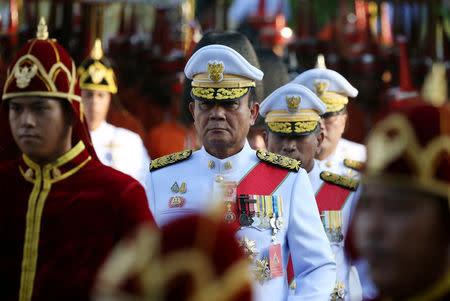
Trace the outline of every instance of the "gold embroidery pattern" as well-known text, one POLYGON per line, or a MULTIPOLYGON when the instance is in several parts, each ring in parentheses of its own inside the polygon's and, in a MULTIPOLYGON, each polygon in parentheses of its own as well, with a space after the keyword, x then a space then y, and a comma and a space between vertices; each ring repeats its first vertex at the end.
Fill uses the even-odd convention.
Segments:
MULTIPOLYGON (((161 300, 161 296, 166 296, 169 284, 181 275, 188 275, 192 281, 190 288, 191 294, 188 299, 201 301, 214 300, 230 300, 251 284, 251 279, 247 261, 243 259, 239 260, 225 270, 221 275, 217 275, 217 271, 212 264, 210 256, 204 249, 203 245, 209 236, 205 237, 192 246, 162 255, 160 250, 161 238, 159 232, 149 227, 141 226, 136 233, 136 238, 132 241, 121 241, 114 249, 100 270, 97 283, 96 293, 109 300, 113 296, 130 296, 121 290, 127 280, 137 278, 137 284, 141 292, 142 300, 161 300)), ((131 296, 124 299, 136 299, 131 296)))
POLYGON ((52 163, 47 164, 41 167, 23 154, 23 160, 30 167, 24 175, 27 176, 28 170, 32 170, 35 175, 35 179, 29 179, 34 185, 28 201, 28 206, 26 215, 25 234, 22 262, 19 296, 19 301, 28 301, 32 299, 39 251, 39 244, 41 224, 41 220, 45 205, 46 200, 53 184, 74 174, 86 164, 91 159, 90 155, 85 161, 69 171, 63 174, 59 171, 58 167, 63 165, 70 161, 80 154, 86 148, 81 140, 80 142, 67 153, 52 163))
POLYGON ((286 97, 286 102, 288 109, 288 111, 292 113, 296 113, 298 111, 301 100, 301 99, 300 95, 299 97, 291 96, 293 97, 286 97))
POLYGON ((48 72, 46 70, 39 60, 34 56, 30 54, 26 54, 19 59, 12 68, 5 83, 5 87, 9 86, 16 76, 16 74, 23 64, 32 62, 37 68, 36 76, 42 78, 43 83, 48 87, 50 91, 29 91, 9 93, 4 93, 2 96, 2 100, 4 100, 16 97, 27 96, 32 96, 55 97, 68 98, 70 101, 75 100, 81 102, 81 97, 75 94, 74 90, 76 81, 76 71, 74 62, 72 60, 72 72, 61 62, 55 63, 48 72), (52 79, 55 73, 60 71, 66 73, 67 79, 70 85, 68 92, 59 92, 55 84, 52 79))
POLYGON ((342 176, 328 171, 324 171, 320 173, 320 177, 323 181, 345 188, 354 191, 358 188, 359 184, 359 181, 346 176, 342 176))
POLYGON ((361 171, 362 168, 364 163, 360 161, 355 160, 347 158, 345 159, 344 160, 344 164, 345 166, 353 169, 357 171, 361 171))
POLYGON ((270 130, 277 133, 292 133, 292 128, 290 122, 269 122, 267 124, 270 130))
POLYGON ((29 84, 31 80, 36 74, 38 70, 38 68, 36 65, 32 64, 31 66, 27 66, 19 67, 16 69, 14 74, 16 79, 16 83, 19 88, 21 89, 26 88, 29 84))
POLYGON ((270 130, 274 132, 279 133, 289 134, 293 132, 300 134, 310 132, 314 130, 315 130, 318 125, 318 121, 304 121, 300 122, 268 122, 267 124, 270 130))
POLYGON ((221 88, 216 91, 216 96, 215 98, 219 100, 232 99, 240 98, 248 92, 248 88, 233 88, 229 89, 221 88))
POLYGON ((327 81, 314 81, 314 83, 313 84, 316 89, 316 93, 318 96, 322 96, 322 95, 326 90, 328 88, 329 82, 327 81))
POLYGON ((185 160, 191 156, 192 152, 192 150, 187 150, 175 153, 158 158, 152 161, 150 165, 150 171, 152 171, 163 167, 168 166, 181 161, 185 160))
POLYGON ((402 182, 402 174, 396 174, 394 175, 383 172, 385 168, 400 157, 403 157, 410 167, 414 174, 403 177, 410 184, 412 180, 418 185, 430 192, 441 195, 445 197, 449 197, 448 183, 435 178, 436 169, 439 165, 439 160, 445 158, 441 155, 446 152, 450 154, 450 137, 442 135, 429 141, 427 145, 423 147, 420 145, 410 122, 406 117, 397 114, 389 117, 380 122, 374 130, 368 141, 368 155, 366 179, 371 178, 386 178, 395 177, 395 181, 402 182))
POLYGON ((318 123, 317 121, 310 121, 308 122, 296 122, 294 126, 294 131, 297 133, 304 133, 313 131, 316 127, 317 127, 318 123))
POLYGON ((209 76, 210 79, 215 82, 220 82, 223 78, 224 64, 221 62, 213 62, 207 64, 207 69, 209 76))
POLYGON ((301 165, 301 161, 300 161, 287 157, 276 154, 266 151, 262 150, 258 150, 257 153, 257 157, 261 160, 283 168, 288 169, 292 171, 298 172, 301 165))
POLYGON ((344 110, 345 104, 332 104, 326 103, 324 100, 324 104, 325 103, 327 108, 326 111, 327 113, 332 112, 338 112, 342 110, 343 108, 344 110))
POLYGON ((249 90, 249 88, 218 88, 220 89, 198 87, 194 87, 193 89, 192 87, 192 94, 197 97, 205 99, 209 99, 224 100, 231 99, 231 100, 239 98, 246 94, 249 90))
POLYGON ((192 94, 197 97, 202 98, 209 99, 213 99, 214 97, 214 91, 216 91, 212 88, 206 88, 194 87, 196 88, 192 88, 192 94))

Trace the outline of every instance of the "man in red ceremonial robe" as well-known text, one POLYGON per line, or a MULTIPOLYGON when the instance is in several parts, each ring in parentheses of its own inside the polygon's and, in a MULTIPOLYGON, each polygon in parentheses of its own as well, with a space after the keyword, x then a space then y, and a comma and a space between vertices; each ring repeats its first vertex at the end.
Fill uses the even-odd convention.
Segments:
POLYGON ((375 300, 424 300, 431 301, 450 300, 450 213, 449 209, 450 191, 450 109, 447 103, 439 107, 424 103, 409 103, 398 108, 377 124, 368 139, 368 159, 364 172, 362 194, 355 211, 351 227, 353 240, 355 247, 352 256, 367 259, 371 277, 379 290, 379 295, 375 300))
POLYGON ((43 18, 39 24, 37 38, 29 41, 19 52, 10 66, 3 92, 0 120, 4 148, 0 152, 1 162, 12 159, 0 166, 0 234, 3 242, 0 251, 0 300, 87 300, 98 268, 117 241, 139 224, 153 221, 142 186, 130 177, 100 163, 94 151, 83 115, 75 65, 65 50, 54 40, 48 38, 47 27, 43 18), (15 145, 22 152, 21 156, 9 145, 15 145))

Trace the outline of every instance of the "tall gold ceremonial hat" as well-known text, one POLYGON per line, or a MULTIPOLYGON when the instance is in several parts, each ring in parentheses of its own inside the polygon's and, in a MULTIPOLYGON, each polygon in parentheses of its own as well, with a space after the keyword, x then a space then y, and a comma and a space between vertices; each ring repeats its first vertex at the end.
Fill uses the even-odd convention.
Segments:
POLYGON ((337 113, 343 111, 348 102, 348 97, 356 97, 358 94, 358 90, 351 85, 342 75, 335 71, 325 67, 323 56, 319 56, 316 68, 305 71, 296 77, 292 82, 298 84, 304 85, 311 90, 326 104, 327 108, 326 113, 337 113))
POLYGON ((194 53, 187 63, 185 69, 186 78, 192 79, 192 86, 191 95, 194 99, 202 101, 217 101, 221 102, 238 100, 247 94, 253 86, 255 88, 255 81, 260 81, 263 77, 263 72, 249 63, 246 59, 232 48, 222 45, 215 44, 203 47, 194 53))
POLYGON ((104 56, 102 47, 101 40, 97 38, 92 49, 89 57, 81 63, 78 69, 79 79, 80 88, 90 90, 100 90, 109 92, 113 94, 117 94, 117 87, 115 74, 110 62, 104 56))
POLYGON ((376 182, 391 183, 421 189, 435 195, 450 199, 450 108, 447 104, 440 107, 421 102, 400 107, 385 119, 379 122, 368 138, 368 157, 365 168, 364 177, 365 182, 376 182))
POLYGON ((260 114, 265 118, 265 122, 270 131, 283 135, 306 135, 314 132, 320 128, 319 122, 320 116, 326 112, 326 105, 309 89, 301 85, 292 83, 288 83, 271 93, 260 105, 260 114))

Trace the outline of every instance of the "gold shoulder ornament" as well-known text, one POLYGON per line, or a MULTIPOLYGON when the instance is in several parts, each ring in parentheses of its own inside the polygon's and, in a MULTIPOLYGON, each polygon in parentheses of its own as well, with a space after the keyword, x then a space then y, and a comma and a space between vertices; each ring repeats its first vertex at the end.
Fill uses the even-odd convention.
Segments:
POLYGON ((152 161, 150 165, 150 171, 153 171, 160 168, 164 167, 183 161, 187 159, 191 156, 192 152, 192 150, 187 150, 183 151, 163 156, 152 161))
POLYGON ((363 166, 364 162, 359 161, 347 158, 345 159, 344 160, 344 164, 345 166, 355 170, 360 172, 363 166))
POLYGON ((261 160, 280 167, 296 172, 298 172, 300 167, 301 167, 301 161, 291 158, 273 153, 263 150, 258 150, 256 154, 257 154, 257 157, 261 160))
POLYGON ((358 188, 359 182, 359 181, 349 177, 340 175, 326 171, 324 171, 320 173, 320 178, 324 181, 344 188, 347 189, 354 191, 358 188))

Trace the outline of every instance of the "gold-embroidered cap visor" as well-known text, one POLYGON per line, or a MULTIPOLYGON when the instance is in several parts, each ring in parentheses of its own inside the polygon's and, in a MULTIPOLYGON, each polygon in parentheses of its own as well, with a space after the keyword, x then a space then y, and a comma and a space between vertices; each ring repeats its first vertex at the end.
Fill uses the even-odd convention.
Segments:
POLYGON ((298 136, 302 136, 311 134, 317 131, 320 127, 319 122, 317 121, 303 121, 301 122, 272 122, 266 123, 270 131, 275 133, 279 135, 298 136))
POLYGON ((211 75, 207 73, 201 73, 194 76, 192 84, 191 96, 195 99, 201 101, 218 101, 220 102, 237 100, 245 96, 250 91, 251 87, 255 87, 255 81, 246 77, 230 74, 224 74, 220 81, 215 81, 211 79, 211 75))
POLYGON ((312 133, 316 131, 319 127, 319 123, 320 117, 316 110, 299 110, 297 113, 293 114, 287 111, 281 110, 279 111, 272 111, 268 112, 266 116, 265 121, 270 131, 278 134, 295 135, 307 135, 312 133))
POLYGON ((328 113, 336 113, 342 111, 348 103, 348 97, 343 94, 339 93, 331 92, 325 92, 322 94, 317 96, 325 103, 327 108, 325 114, 328 113))
POLYGON ((238 100, 247 95, 251 88, 252 87, 238 88, 213 88, 193 87, 191 91, 191 97, 196 100, 203 101, 225 102, 238 100))

